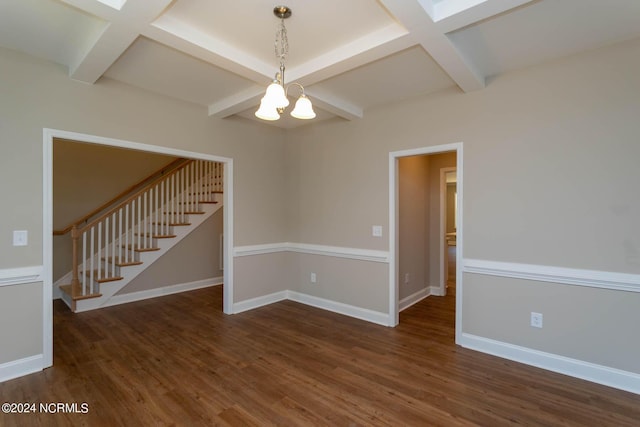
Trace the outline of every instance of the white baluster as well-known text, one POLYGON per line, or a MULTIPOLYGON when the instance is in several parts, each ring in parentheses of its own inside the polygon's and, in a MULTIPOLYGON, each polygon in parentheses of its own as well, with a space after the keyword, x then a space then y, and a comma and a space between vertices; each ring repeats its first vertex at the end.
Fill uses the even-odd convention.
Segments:
POLYGON ((82 243, 82 261, 80 275, 79 279, 81 283, 82 295, 86 295, 86 272, 87 260, 88 262, 86 251, 87 253, 87 233, 86 231, 82 233, 83 242, 82 243))
POLYGON ((94 240, 95 230, 95 226, 91 227, 90 242, 91 242, 90 249, 90 257, 89 280, 89 293, 93 295, 94 285, 94 271, 95 245, 94 240))
POLYGON ((116 251, 116 235, 117 223, 116 221, 117 215, 115 211, 112 215, 112 227, 111 250, 111 255, 110 255, 112 271, 111 274, 112 277, 115 277, 115 272, 116 254, 115 249, 116 251))
POLYGON ((126 204, 125 207, 125 230, 124 228, 125 242, 124 247, 125 259, 127 263, 130 262, 130 256, 128 248, 130 243, 129 234, 129 210, 130 204, 126 204))

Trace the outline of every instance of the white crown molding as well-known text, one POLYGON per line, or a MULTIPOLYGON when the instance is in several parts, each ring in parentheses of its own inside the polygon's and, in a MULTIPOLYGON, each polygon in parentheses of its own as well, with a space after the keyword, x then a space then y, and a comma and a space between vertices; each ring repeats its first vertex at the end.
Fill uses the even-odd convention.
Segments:
POLYGON ((640 394, 640 374, 613 368, 579 360, 498 341, 465 333, 463 333, 459 343, 463 347, 544 369, 578 378, 638 394, 640 394))
POLYGON ((289 252, 310 254, 350 259, 384 263, 389 263, 389 252, 385 251, 331 246, 306 244, 298 243, 284 242, 280 243, 246 246, 239 246, 234 248, 234 257, 240 257, 282 252, 289 252))
POLYGON ((7 286, 39 282, 43 281, 43 266, 34 266, 6 269, 0 269, 0 287, 7 286))
POLYGON ((463 259, 462 264, 463 272, 486 275, 556 283, 633 292, 640 292, 640 274, 633 274, 592 270, 576 269, 559 267, 491 261, 472 259, 463 259))

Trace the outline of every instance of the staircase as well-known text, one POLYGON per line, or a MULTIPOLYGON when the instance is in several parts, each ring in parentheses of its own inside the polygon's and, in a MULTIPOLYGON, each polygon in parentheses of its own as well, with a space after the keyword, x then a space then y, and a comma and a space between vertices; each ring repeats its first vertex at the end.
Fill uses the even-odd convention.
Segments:
POLYGON ((173 170, 137 189, 112 206, 104 210, 94 219, 84 225, 77 223, 71 227, 73 258, 73 269, 59 281, 69 283, 59 286, 63 300, 75 313, 101 308, 116 294, 153 263, 222 207, 223 164, 198 160, 186 160, 173 170))

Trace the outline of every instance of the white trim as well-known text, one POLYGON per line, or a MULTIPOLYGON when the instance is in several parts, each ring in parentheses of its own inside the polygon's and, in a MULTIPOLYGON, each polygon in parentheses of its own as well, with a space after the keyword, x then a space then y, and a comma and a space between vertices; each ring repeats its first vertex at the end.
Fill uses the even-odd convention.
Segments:
POLYGON ((289 250, 288 243, 275 243, 258 245, 242 246, 235 247, 233 250, 234 257, 240 257, 257 255, 261 255, 273 253, 285 252, 289 250))
POLYGON ((44 364, 44 356, 40 354, 38 355, 32 356, 1 364, 0 365, 0 383, 16 378, 38 372, 42 370, 46 367, 44 364))
POLYGON ((640 374, 621 370, 583 361, 515 345, 469 334, 463 333, 459 344, 467 348, 544 369, 582 379, 634 393, 640 394, 640 374))
POLYGON ((234 248, 234 256, 237 257, 259 255, 282 252, 289 252, 310 254, 374 262, 385 263, 389 263, 389 252, 385 251, 331 246, 306 244, 300 243, 283 242, 281 243, 276 243, 259 245, 241 246, 234 248))
POLYGON ((445 296, 446 294, 440 286, 431 286, 430 289, 430 295, 437 296, 445 296))
POLYGON ((209 287, 222 285, 223 281, 223 277, 218 277, 179 284, 171 285, 158 288, 123 294, 116 294, 101 306, 106 307, 160 297, 209 287))
POLYGON ((44 367, 50 367, 53 362, 53 329, 52 294, 52 265, 53 201, 52 197, 53 185, 53 140, 56 138, 156 153, 181 157, 219 162, 224 163, 224 192, 223 196, 225 213, 223 223, 223 232, 225 236, 224 259, 224 271, 223 312, 231 315, 233 306, 233 245, 234 239, 233 232, 234 228, 233 169, 233 159, 214 155, 128 141, 54 129, 43 128, 43 280, 43 343, 44 367))
POLYGON ((274 293, 250 299, 238 302, 233 304, 233 314, 235 314, 254 309, 274 303, 284 300, 288 299, 287 292, 289 291, 280 291, 275 293, 274 293))
POLYGON ((465 259, 459 264, 463 264, 463 272, 494 276, 531 280, 545 282, 600 288, 612 290, 635 292, 640 292, 640 275, 624 273, 569 268, 527 264, 512 263, 471 259, 465 259))
POLYGON ((440 281, 438 295, 446 295, 446 286, 448 278, 448 264, 446 250, 447 244, 446 239, 447 195, 448 189, 446 179, 446 173, 456 171, 456 167, 446 167, 444 168, 440 168, 439 196, 440 202, 440 229, 439 244, 440 248, 439 252, 440 256, 440 281))
MULTIPOLYGON (((433 154, 455 151, 457 160, 456 166, 457 178, 458 208, 456 214, 458 227, 457 232, 456 259, 461 260, 463 252, 463 158, 463 142, 391 152, 389 154, 389 279, 389 307, 388 326, 396 326, 399 321, 398 284, 397 276, 398 266, 398 226, 397 222, 398 214, 398 158, 420 155, 433 154)), ((463 284, 462 267, 459 261, 456 266, 456 317, 455 328, 456 344, 462 338, 462 306, 463 284)))
POLYGON ((351 317, 385 326, 387 326, 388 314, 358 307, 294 291, 286 290, 238 302, 234 304, 234 314, 254 309, 285 300, 289 300, 351 317))
POLYGON ((351 317, 370 322, 385 326, 388 326, 388 314, 371 310, 330 300, 293 291, 287 291, 287 299, 300 303, 351 317))
POLYGON ((43 281, 43 266, 29 266, 31 267, 26 267, 6 269, 0 269, 0 287, 38 282, 43 281))
POLYGON ((406 297, 399 301, 399 311, 403 311, 411 306, 432 295, 432 289, 435 287, 427 287, 422 289, 415 293, 406 297))

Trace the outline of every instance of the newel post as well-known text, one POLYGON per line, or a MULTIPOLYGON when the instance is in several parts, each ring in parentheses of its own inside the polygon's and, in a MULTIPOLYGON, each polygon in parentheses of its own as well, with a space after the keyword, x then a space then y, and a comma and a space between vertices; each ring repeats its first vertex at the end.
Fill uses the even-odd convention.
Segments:
POLYGON ((73 298, 77 297, 81 295, 81 287, 78 274, 79 267, 78 256, 78 245, 80 234, 78 230, 76 225, 73 225, 71 230, 72 246, 72 280, 71 284, 72 296, 73 298))

